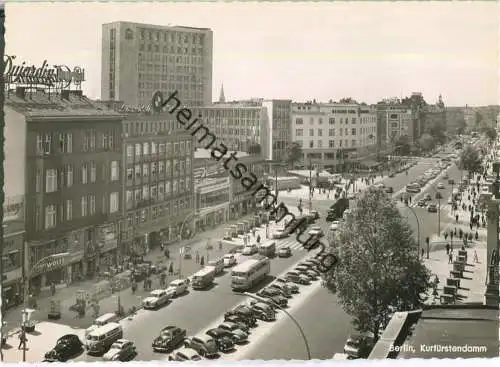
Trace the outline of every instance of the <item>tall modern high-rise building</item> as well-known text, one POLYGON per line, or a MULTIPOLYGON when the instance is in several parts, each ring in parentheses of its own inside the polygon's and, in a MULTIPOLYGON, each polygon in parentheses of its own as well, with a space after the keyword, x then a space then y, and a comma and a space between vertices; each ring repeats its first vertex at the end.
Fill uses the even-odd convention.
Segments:
POLYGON ((150 105, 153 92, 159 90, 167 94, 176 91, 183 104, 187 106, 199 106, 211 104, 212 98, 213 31, 207 28, 196 28, 180 26, 163 26, 119 21, 103 24, 102 29, 102 57, 101 100, 119 100, 130 106, 150 105))

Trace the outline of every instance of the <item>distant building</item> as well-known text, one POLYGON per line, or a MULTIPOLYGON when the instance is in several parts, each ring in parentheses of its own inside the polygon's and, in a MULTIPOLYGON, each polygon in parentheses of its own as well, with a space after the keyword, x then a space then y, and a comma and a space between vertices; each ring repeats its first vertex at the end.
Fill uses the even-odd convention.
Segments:
POLYGON ((212 102, 213 32, 207 28, 196 28, 180 26, 164 26, 119 21, 102 25, 102 57, 101 98, 105 100, 120 100, 131 106, 147 105, 151 103, 153 93, 158 90, 168 94, 177 90, 184 106, 202 106, 212 102))
POLYGON ((303 164, 307 166, 309 159, 313 164, 325 167, 334 167, 344 165, 347 161, 373 155, 377 142, 377 117, 375 108, 360 104, 324 103, 306 102, 308 103, 292 103, 292 141, 298 143, 302 148, 304 156, 303 164))

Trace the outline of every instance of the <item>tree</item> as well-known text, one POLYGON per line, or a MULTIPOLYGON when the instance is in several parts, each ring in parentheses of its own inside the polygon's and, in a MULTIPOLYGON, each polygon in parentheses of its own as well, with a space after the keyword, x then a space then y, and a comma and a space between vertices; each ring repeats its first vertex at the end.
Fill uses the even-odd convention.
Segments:
POLYGON ((289 165, 293 168, 293 167, 297 162, 301 160, 303 155, 302 151, 302 147, 296 142, 292 142, 287 148, 287 156, 286 160, 289 165))
POLYGON ((378 331, 381 324, 387 321, 391 307, 401 311, 412 310, 421 306, 424 300, 422 296, 430 287, 430 272, 421 261, 419 255, 419 247, 414 238, 413 232, 398 210, 394 202, 379 188, 369 188, 357 202, 353 211, 338 229, 338 242, 343 246, 333 247, 329 250, 338 255, 340 261, 324 275, 325 285, 337 294, 344 310, 354 318, 353 323, 360 332, 372 332, 378 339, 378 331))
POLYGON ((401 135, 394 139, 395 153, 397 153, 397 155, 401 155, 406 156, 410 154, 411 150, 411 146, 410 139, 408 135, 401 135))
POLYGON ((358 104, 357 101, 350 97, 346 97, 341 99, 340 98, 339 103, 348 104, 358 104))
POLYGON ((424 134, 420 137, 419 141, 419 145, 421 149, 421 150, 426 151, 426 152, 431 151, 435 148, 436 142, 434 138, 429 134, 424 134))
POLYGON ((460 155, 459 161, 459 165, 460 169, 468 171, 470 173, 476 173, 481 171, 482 167, 482 163, 480 151, 477 147, 470 145, 466 145, 463 149, 460 155))
POLYGON ((482 127, 482 131, 487 138, 492 142, 494 142, 495 141, 497 137, 497 133, 495 128, 493 126, 489 125, 482 127))

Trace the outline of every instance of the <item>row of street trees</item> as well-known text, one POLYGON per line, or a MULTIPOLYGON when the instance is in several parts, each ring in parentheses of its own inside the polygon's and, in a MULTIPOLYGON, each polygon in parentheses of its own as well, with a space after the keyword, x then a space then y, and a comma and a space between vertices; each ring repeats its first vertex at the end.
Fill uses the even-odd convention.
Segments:
POLYGON ((379 327, 387 321, 392 308, 402 311, 417 310, 422 304, 431 285, 430 281, 431 275, 420 258, 418 245, 411 228, 403 218, 392 199, 381 188, 369 188, 356 203, 353 211, 342 224, 338 231, 338 237, 331 244, 330 250, 338 255, 339 261, 334 268, 325 274, 324 283, 331 291, 336 293, 344 310, 353 317, 354 326, 361 332, 371 332, 378 338, 379 327))

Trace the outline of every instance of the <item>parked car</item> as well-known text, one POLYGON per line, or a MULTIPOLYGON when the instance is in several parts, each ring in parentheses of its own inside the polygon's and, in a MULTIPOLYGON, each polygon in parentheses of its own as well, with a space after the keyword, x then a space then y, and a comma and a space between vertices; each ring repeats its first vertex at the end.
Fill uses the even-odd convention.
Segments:
POLYGON ((180 328, 176 326, 166 326, 160 331, 160 335, 153 340, 152 347, 155 352, 167 352, 173 350, 183 342, 186 336, 186 330, 180 328))
POLYGON ((189 361, 200 361, 202 358, 197 352, 196 350, 189 348, 183 347, 178 350, 177 350, 170 355, 168 356, 168 360, 171 361, 176 361, 180 362, 189 361))
POLYGON ((184 346, 188 348, 194 349, 200 356, 205 357, 213 357, 218 355, 218 349, 214 339, 206 335, 197 335, 199 336, 190 337, 186 338, 184 342, 184 346))
POLYGON ((145 298, 142 302, 143 308, 146 309, 156 309, 167 304, 170 300, 171 297, 168 294, 166 290, 162 289, 157 289, 150 292, 149 296, 145 298))
POLYGON ((256 322, 256 316, 254 310, 251 308, 243 305, 239 305, 224 314, 224 320, 227 321, 234 322, 235 318, 240 320, 249 327, 255 327, 257 323, 256 322))
POLYGON ((297 285, 282 278, 279 278, 275 279, 275 284, 282 284, 287 286, 290 290, 292 294, 296 294, 299 293, 299 288, 297 285))
POLYGON ((348 355, 352 358, 367 358, 371 351, 374 345, 373 335, 367 335, 359 335, 351 336, 348 338, 344 347, 344 353, 348 355))
POLYGON ((226 254, 223 256, 224 266, 226 268, 228 268, 233 266, 237 264, 237 262, 236 258, 234 254, 226 254))
POLYGON ((269 285, 269 288, 273 288, 278 289, 281 293, 281 295, 287 298, 292 298, 292 293, 290 288, 287 284, 279 283, 271 283, 273 284, 269 285))
POLYGON ((424 200, 427 201, 431 201, 432 199, 431 195, 428 193, 426 195, 425 193, 424 200))
POLYGON ((237 324, 242 330, 246 329, 247 330, 252 327, 256 327, 256 321, 255 317, 250 318, 246 318, 240 315, 229 315, 224 317, 224 321, 227 322, 231 322, 237 324))
POLYGON ((287 298, 282 295, 280 290, 273 288, 268 287, 261 290, 261 291, 257 292, 257 296, 270 299, 273 302, 281 307, 287 307, 288 303, 288 302, 287 298))
POLYGON ((234 336, 234 340, 236 344, 238 344, 245 343, 248 339, 248 333, 241 329, 240 325, 230 322, 224 322, 217 327, 221 329, 229 332, 234 336))
POLYGON ((281 258, 285 257, 289 257, 292 256, 292 251, 290 247, 291 246, 283 246, 279 248, 278 247, 277 256, 281 258))
POLYGON ((66 334, 58 339, 54 348, 45 354, 45 360, 48 362, 64 362, 71 358, 71 357, 75 356, 83 350, 84 346, 77 335, 73 334, 66 334))
POLYGON ((296 272, 291 271, 285 274, 285 280, 298 284, 307 285, 311 284, 311 280, 309 278, 302 274, 300 274, 296 272))
POLYGON ((209 329, 206 334, 214 339, 217 346, 218 350, 225 353, 235 349, 235 343, 233 334, 225 330, 218 328, 209 329))
POLYGON ((136 348, 134 344, 130 341, 126 339, 120 339, 112 344, 110 349, 103 356, 104 361, 124 361, 128 360, 132 358, 136 355, 136 348))

